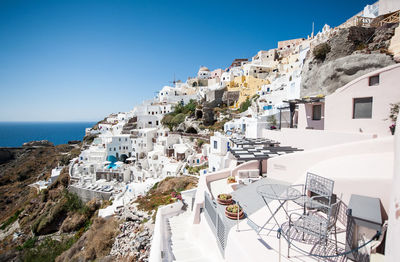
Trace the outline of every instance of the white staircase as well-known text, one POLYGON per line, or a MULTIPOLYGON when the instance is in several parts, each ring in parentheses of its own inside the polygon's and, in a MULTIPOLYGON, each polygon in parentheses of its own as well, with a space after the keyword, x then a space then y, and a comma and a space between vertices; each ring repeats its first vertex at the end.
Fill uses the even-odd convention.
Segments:
POLYGON ((189 204, 186 211, 168 219, 167 226, 169 228, 171 237, 170 242, 172 252, 175 258, 176 259, 172 261, 183 262, 206 262, 213 261, 213 259, 207 257, 202 250, 196 243, 196 239, 191 238, 190 228, 191 226, 190 222, 193 220, 190 218, 192 214, 190 204, 191 200, 184 201, 189 204))

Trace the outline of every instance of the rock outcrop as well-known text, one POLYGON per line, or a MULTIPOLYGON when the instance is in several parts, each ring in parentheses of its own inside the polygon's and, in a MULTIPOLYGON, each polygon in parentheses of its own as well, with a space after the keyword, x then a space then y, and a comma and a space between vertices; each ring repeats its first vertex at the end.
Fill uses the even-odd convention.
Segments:
POLYGON ((149 222, 151 218, 142 212, 139 212, 135 207, 131 206, 126 208, 117 215, 121 218, 123 218, 123 213, 127 213, 125 216, 126 221, 119 225, 119 229, 121 233, 117 236, 113 244, 109 257, 113 257, 112 261, 148 261, 148 259, 150 252, 151 241, 153 232, 153 225, 149 222))
POLYGON ((308 61, 304 64, 303 71, 301 95, 302 97, 309 96, 314 96, 320 94, 327 95, 332 93, 337 89, 343 86, 353 80, 365 74, 373 71, 377 69, 385 67, 395 63, 391 57, 385 54, 375 53, 377 54, 355 54, 347 56, 331 61, 323 63, 319 63, 314 60, 312 61, 308 61))
POLYGON ((309 52, 306 59, 302 70, 301 97, 320 95, 320 94, 327 95, 332 93, 337 89, 343 86, 353 80, 365 74, 390 65, 395 63, 392 56, 388 55, 388 48, 394 32, 395 25, 388 25, 377 28, 352 27, 340 30, 330 39, 326 43, 330 46, 330 51, 326 54, 326 58, 323 60, 315 58, 311 51, 309 52))

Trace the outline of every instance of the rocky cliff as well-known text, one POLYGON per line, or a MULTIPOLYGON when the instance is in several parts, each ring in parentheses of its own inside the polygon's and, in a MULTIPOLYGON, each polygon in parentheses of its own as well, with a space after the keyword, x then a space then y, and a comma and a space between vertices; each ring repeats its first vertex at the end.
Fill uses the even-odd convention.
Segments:
POLYGON ((392 57, 387 51, 392 37, 394 33, 394 28, 398 25, 389 25, 378 28, 374 28, 352 27, 340 30, 324 44, 325 48, 322 55, 315 51, 310 51, 307 56, 302 70, 301 97, 309 96, 313 96, 321 94, 326 95, 333 93, 336 89, 365 74, 395 63, 392 57))

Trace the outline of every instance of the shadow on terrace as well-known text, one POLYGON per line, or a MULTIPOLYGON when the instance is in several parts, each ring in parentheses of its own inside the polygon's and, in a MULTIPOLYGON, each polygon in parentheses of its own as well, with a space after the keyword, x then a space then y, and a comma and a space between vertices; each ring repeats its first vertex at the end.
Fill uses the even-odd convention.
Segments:
POLYGON ((204 176, 199 182, 199 190, 197 190, 194 223, 199 223, 201 218, 206 220, 215 237, 218 246, 222 255, 228 261, 240 261, 240 257, 253 261, 263 260, 270 261, 380 261, 380 254, 383 250, 384 235, 387 223, 383 221, 387 218, 379 199, 357 195, 352 195, 347 206, 334 191, 334 181, 315 174, 307 173, 304 182, 298 185, 291 185, 286 182, 266 177, 264 164, 268 158, 297 151, 300 149, 286 147, 280 148, 277 143, 272 145, 259 147, 246 146, 230 150, 236 159, 245 162, 232 169, 227 169, 204 176), (229 210, 236 212, 237 216, 230 214, 229 210))

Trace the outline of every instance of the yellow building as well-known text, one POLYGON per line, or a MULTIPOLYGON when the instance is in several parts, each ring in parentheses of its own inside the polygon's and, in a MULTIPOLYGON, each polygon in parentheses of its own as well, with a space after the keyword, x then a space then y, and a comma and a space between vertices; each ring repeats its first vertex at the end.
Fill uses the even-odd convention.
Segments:
POLYGON ((270 81, 268 79, 264 79, 256 78, 252 76, 236 76, 232 82, 231 80, 228 86, 227 85, 227 90, 228 92, 239 91, 240 93, 239 98, 235 104, 230 108, 232 108, 236 109, 240 107, 240 104, 244 102, 248 97, 249 99, 253 96, 260 90, 262 85, 270 84, 270 81))

